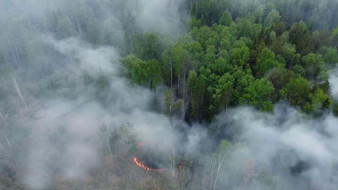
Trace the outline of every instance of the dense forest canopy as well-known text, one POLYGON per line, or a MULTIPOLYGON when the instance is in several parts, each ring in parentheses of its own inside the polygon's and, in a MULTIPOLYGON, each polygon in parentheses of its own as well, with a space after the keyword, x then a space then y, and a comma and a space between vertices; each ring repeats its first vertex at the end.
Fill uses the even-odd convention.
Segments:
POLYGON ((0 0, 0 189, 40 190, 45 189, 209 189, 250 189, 254 190, 315 189, 335 190, 337 186, 338 100, 338 0, 210 0, 30 0, 0 0))
POLYGON ((337 45, 335 41, 337 28, 327 25, 323 28, 320 23, 313 18, 307 17, 307 11, 315 9, 316 4, 306 1, 267 1, 259 6, 251 1, 247 2, 243 1, 243 6, 236 6, 236 1, 211 1, 191 1, 190 16, 188 20, 189 31, 169 45, 162 37, 150 33, 134 34, 130 39, 128 55, 120 61, 127 67, 126 73, 133 83, 147 87, 154 88, 160 81, 170 88, 172 95, 171 103, 177 101, 182 101, 183 111, 186 121, 190 122, 206 120, 210 121, 219 113, 225 109, 242 105, 250 105, 262 111, 273 111, 273 104, 286 99, 290 104, 307 113, 317 115, 326 112, 335 107, 330 96, 329 72, 338 60, 337 45), (289 14, 290 9, 285 7, 290 7, 295 15, 289 14))

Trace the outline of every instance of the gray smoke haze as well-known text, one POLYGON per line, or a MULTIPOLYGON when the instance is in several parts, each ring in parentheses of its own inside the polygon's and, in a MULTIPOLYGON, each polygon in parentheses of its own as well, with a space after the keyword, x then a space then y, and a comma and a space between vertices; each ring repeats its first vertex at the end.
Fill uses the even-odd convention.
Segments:
MULTIPOLYGON (((11 94, 9 101, 1 109, 1 154, 13 164, 17 166, 19 182, 29 189, 45 189, 53 186, 56 177, 67 180, 83 180, 91 170, 99 165, 101 150, 106 147, 112 132, 122 125, 131 124, 139 141, 149 144, 157 145, 158 151, 171 149, 174 142, 174 132, 169 120, 166 116, 151 112, 150 106, 154 98, 154 93, 140 87, 131 86, 127 80, 121 76, 122 69, 119 60, 120 47, 109 46, 97 48, 81 39, 81 27, 79 24, 79 33, 70 38, 59 40, 44 31, 48 14, 54 10, 58 14, 70 15, 69 18, 80 20, 83 13, 90 17, 97 11, 101 12, 99 18, 104 24, 106 30, 110 31, 115 44, 123 44, 124 33, 122 23, 130 22, 136 26, 135 32, 163 32, 173 34, 183 32, 182 14, 178 12, 182 2, 169 0, 165 2, 161 1, 100 1, 96 2, 88 1, 23 1, 0 1, 1 29, 0 36, 2 52, 7 52, 3 57, 2 63, 3 67, 1 79, 1 89, 11 94), (120 18, 126 15, 130 16, 127 21, 120 18), (27 50, 32 55, 22 55, 27 50), (36 55, 35 50, 43 52, 36 55)), ((4 184, 0 184, 0 188, 6 188, 4 184)))
MULTIPOLYGON (((166 32, 174 35, 185 31, 183 18, 188 14, 179 12, 184 0, 159 0, 83 1, 49 0, 29 1, 9 0, 0 2, 1 29, 0 33, 2 50, 12 46, 12 50, 29 49, 34 56, 25 55, 28 61, 13 58, 10 51, 4 57, 9 58, 0 62, 7 66, 21 64, 20 69, 8 69, 11 74, 6 76, 6 71, 1 71, 0 89, 9 93, 8 102, 1 105, 0 111, 1 115, 0 158, 5 157, 17 166, 19 182, 29 189, 42 189, 55 188, 54 176, 70 181, 83 180, 96 168, 100 166, 102 149, 106 149, 111 133, 121 126, 130 124, 139 141, 153 145, 155 151, 168 153, 174 145, 179 145, 178 152, 184 152, 185 157, 197 160, 201 167, 202 174, 208 176, 212 157, 202 152, 209 148, 209 144, 219 140, 210 138, 204 126, 197 125, 189 126, 182 121, 170 120, 166 115, 153 112, 151 106, 156 98, 154 92, 140 87, 130 85, 127 79, 121 76, 120 49, 119 45, 98 47, 84 41, 80 34, 61 40, 40 29, 40 24, 44 25, 43 17, 49 11, 53 10, 68 14, 73 13, 73 18, 81 17, 83 13, 90 15, 99 10, 107 31, 113 31, 113 38, 122 40, 114 43, 123 43, 124 29, 127 20, 120 20, 123 16, 128 15, 131 23, 136 25, 139 32, 166 32), (27 28, 20 26, 26 19, 36 21, 27 28), (34 54, 35 48, 44 50, 42 54, 34 54), (19 86, 22 99, 15 87, 15 80, 19 86), (92 10, 85 10, 86 5, 91 5, 92 10)), ((273 114, 263 114, 249 108, 240 108, 228 111, 220 115, 217 121, 210 126, 218 129, 225 136, 233 136, 231 147, 227 153, 217 181, 217 189, 320 189, 331 190, 337 187, 338 157, 338 120, 330 114, 316 120, 310 119, 286 105, 277 106, 273 114)), ((330 78, 331 87, 333 96, 338 93, 337 75, 332 74, 330 78)), ((126 152, 128 147, 121 146, 119 151, 126 152)), ((120 178, 113 176, 112 181, 120 178)), ((121 174, 113 170, 114 175, 121 174)))
POLYGON ((219 182, 220 186, 224 189, 328 189, 326 190, 336 189, 337 185, 338 165, 337 153, 338 133, 338 122, 337 118, 330 115, 325 116, 317 120, 309 119, 304 115, 286 105, 280 105, 275 107, 274 114, 268 114, 258 113, 250 108, 240 108, 224 113, 216 125, 221 128, 226 129, 225 133, 231 133, 234 137, 232 148, 228 153, 223 170, 220 175, 219 182))
POLYGON ((332 72, 329 78, 329 81, 331 85, 331 95, 337 102, 338 98, 338 68, 336 68, 331 71, 332 72))
MULTIPOLYGON (((74 20, 79 19, 80 22, 85 17, 90 17, 95 14, 99 15, 100 22, 103 22, 106 27, 117 30, 121 29, 119 24, 130 25, 135 25, 134 32, 156 32, 167 33, 173 35, 181 34, 186 31, 185 26, 186 19, 188 15, 184 8, 185 0, 116 0, 112 1, 108 0, 100 0, 94 2, 90 0, 76 0, 72 1, 62 0, 31 0, 27 1, 13 0, 2 0, 0 3, 1 16, 3 20, 25 18, 34 19, 34 22, 38 23, 44 20, 47 14, 54 11, 55 12, 65 14, 74 20), (114 20, 113 25, 109 26, 111 20, 114 20)), ((126 29, 132 29, 127 27, 126 29)))
MULTIPOLYGON (((62 41, 56 41, 47 37, 45 41, 55 48, 55 50, 74 61, 74 63, 63 69, 56 72, 62 72, 62 77, 68 77, 68 80, 75 81, 76 85, 71 87, 77 96, 73 100, 59 99, 53 99, 44 101, 44 105, 34 113, 33 119, 19 123, 29 130, 27 142, 25 146, 27 157, 23 162, 23 166, 24 183, 29 187, 33 189, 43 189, 48 187, 48 183, 53 175, 53 172, 58 171, 61 176, 69 180, 75 180, 85 176, 89 170, 97 165, 100 148, 106 144, 109 139, 102 139, 100 135, 100 130, 102 126, 108 126, 109 130, 113 131, 115 127, 130 123, 133 127, 141 142, 152 144, 160 144, 159 149, 169 149, 172 145, 174 138, 173 139, 170 123, 167 117, 148 111, 153 94, 148 90, 130 86, 126 80, 118 76, 120 66, 117 60, 118 56, 113 48, 105 48, 93 49, 87 44, 76 39, 69 39, 62 41), (104 103, 108 105, 105 109, 101 103, 95 100, 95 90, 78 82, 84 72, 93 77, 106 76, 109 84, 106 88, 109 102, 104 103), (164 141, 162 134, 166 134, 164 141)), ((67 89, 60 89, 61 92, 67 89)))

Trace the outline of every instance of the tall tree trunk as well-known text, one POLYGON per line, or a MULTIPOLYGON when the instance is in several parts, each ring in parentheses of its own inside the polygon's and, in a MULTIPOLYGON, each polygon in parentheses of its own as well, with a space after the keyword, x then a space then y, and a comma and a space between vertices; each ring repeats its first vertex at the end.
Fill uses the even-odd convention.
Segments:
POLYGON ((11 55, 13 59, 16 64, 17 67, 19 71, 21 71, 21 67, 20 62, 13 48, 11 48, 11 55))
POLYGON ((82 35, 82 31, 81 27, 78 16, 76 17, 77 19, 77 24, 79 32, 80 37, 82 35))
POLYGON ((171 93, 170 97, 171 95, 170 99, 169 112, 170 120, 172 116, 172 104, 173 94, 172 96, 173 92, 172 94, 173 88, 173 67, 171 57, 170 55, 170 71, 171 75, 170 88, 171 93))
POLYGON ((25 109, 27 112, 29 111, 26 103, 23 97, 19 86, 15 78, 15 76, 14 78, 12 74, 11 77, 11 78, 15 89, 19 97, 24 105, 25 109))

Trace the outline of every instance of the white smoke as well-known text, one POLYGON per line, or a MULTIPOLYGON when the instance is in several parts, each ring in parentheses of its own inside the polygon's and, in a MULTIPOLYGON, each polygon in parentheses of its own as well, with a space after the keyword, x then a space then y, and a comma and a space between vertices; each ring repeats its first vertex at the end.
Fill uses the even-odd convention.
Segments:
MULTIPOLYGON (((23 95, 27 101, 30 113, 12 113, 8 116, 13 124, 7 134, 13 162, 21 166, 18 170, 21 182, 27 187, 33 189, 46 189, 51 186, 54 175, 67 180, 77 180, 87 176, 90 171, 100 164, 100 149, 109 141, 101 135, 102 126, 106 126, 110 131, 127 123, 131 124, 140 141, 154 145, 158 151, 171 150, 173 146, 179 144, 179 148, 187 157, 198 160, 205 166, 209 166, 210 157, 199 150, 207 147, 204 142, 216 139, 208 139, 207 126, 189 126, 181 121, 170 121, 167 116, 151 111, 150 106, 154 100, 154 93, 149 90, 132 85, 120 75, 121 67, 119 61, 118 47, 102 47, 98 48, 83 41, 78 37, 61 40, 57 40, 47 35, 41 35, 37 31, 38 41, 53 51, 58 56, 46 54, 36 56, 35 61, 42 64, 36 67, 44 71, 27 69, 32 76, 27 77, 25 71, 17 72, 18 76, 23 75, 20 83, 23 95), (36 98, 31 91, 38 89, 48 89, 51 82, 61 84, 57 90, 46 90, 48 95, 43 94, 36 98), (97 84, 83 83, 84 77, 103 79, 97 84), (175 142, 184 139, 182 144, 175 142)), ((219 189, 319 189, 332 190, 337 188, 338 136, 338 119, 329 114, 318 119, 310 119, 288 106, 277 106, 273 114, 259 113, 249 108, 238 108, 220 115, 214 124, 222 136, 232 136, 232 147, 225 158, 224 167, 221 168, 218 183, 219 189)), ((144 32, 166 32, 173 33, 184 30, 180 10, 183 1, 178 0, 152 1, 139 0, 137 1, 122 1, 124 11, 132 15, 136 25, 144 32)), ((45 15, 45 11, 67 9, 67 1, 9 1, 0 1, 2 20, 12 18, 17 12, 21 15, 38 16, 45 15)), ((330 78, 332 97, 338 97, 338 75, 332 74, 330 78)), ((115 23, 123 22, 114 20, 119 16, 107 8, 105 16, 112 16, 115 23)), ((113 25, 119 36, 123 36, 119 25, 113 25)), ((18 105, 17 94, 12 93, 16 107, 18 105)), ((109 6, 109 1, 97 1, 109 6)), ((80 5, 91 1, 77 1, 80 5)))
POLYGON ((333 98, 333 99, 337 101, 338 99, 338 68, 336 68, 331 71, 332 72, 329 78, 330 85, 331 89, 331 95, 333 98))
POLYGON ((224 188, 229 189, 306 189, 325 189, 330 190, 336 189, 338 183, 337 179, 338 171, 338 160, 336 156, 338 153, 338 119, 330 114, 319 119, 309 119, 295 110, 285 105, 277 105, 273 114, 259 113, 250 108, 239 108, 225 113, 218 122, 219 127, 224 129, 226 133, 230 132, 234 138, 231 151, 229 151, 225 166, 222 170, 219 185, 224 188))

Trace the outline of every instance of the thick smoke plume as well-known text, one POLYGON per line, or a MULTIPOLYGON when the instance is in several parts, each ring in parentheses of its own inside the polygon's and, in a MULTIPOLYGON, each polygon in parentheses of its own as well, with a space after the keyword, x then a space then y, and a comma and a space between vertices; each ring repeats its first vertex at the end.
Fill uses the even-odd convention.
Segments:
MULTIPOLYGON (((1 19, 1 30, 0 35, 3 53, 10 49, 3 57, 9 60, 2 63, 3 68, 12 63, 17 70, 12 70, 1 76, 1 89, 10 92, 9 102, 1 108, 1 151, 5 162, 15 165, 15 169, 7 168, 17 172, 16 177, 25 188, 38 189, 44 189, 55 186, 55 181, 62 179, 69 181, 82 180, 94 169, 99 166, 102 149, 108 150, 107 146, 110 142, 111 134, 118 128, 124 125, 131 125, 138 140, 150 144, 157 144, 158 150, 169 150, 174 141, 172 128, 168 117, 152 112, 150 106, 154 100, 154 94, 148 90, 130 85, 128 81, 121 76, 122 69, 119 60, 120 45, 124 39, 121 23, 128 23, 135 25, 132 32, 163 32, 172 33, 184 30, 179 12, 181 1, 136 1, 101 1, 97 2, 87 1, 15 1, 0 1, 1 19), (82 19, 81 14, 94 15, 92 11, 100 11, 103 22, 107 21, 108 29, 112 30, 113 43, 116 47, 109 46, 97 48, 81 39, 81 27, 79 23, 77 34, 70 38, 59 40, 57 36, 52 36, 39 28, 49 24, 44 19, 51 12, 58 14, 65 14, 74 19, 82 19), (28 48, 32 55, 25 55, 21 53, 28 48), (26 26, 21 24, 30 21, 26 26), (123 17, 128 14, 128 18, 123 17)), ((6 188, 6 184, 0 183, 0 188, 6 188)), ((121 151, 129 147, 118 147, 121 151)), ((109 145, 110 155, 113 149, 109 145)))
MULTIPOLYGON (((103 176, 102 189, 111 189, 114 184, 132 183, 130 179, 140 179, 144 174, 136 178, 125 170, 123 163, 129 161, 118 158, 127 153, 131 146, 110 140, 122 126, 131 127, 132 134, 127 133, 126 140, 141 142, 151 145, 155 151, 168 155, 169 161, 174 151, 182 160, 191 159, 195 168, 186 187, 192 189, 207 189, 210 183, 209 176, 214 156, 208 153, 215 151, 221 138, 227 138, 232 144, 227 150, 215 184, 216 189, 305 189, 319 189, 332 190, 337 188, 338 160, 336 156, 338 152, 338 119, 329 114, 315 120, 310 119, 286 105, 276 106, 274 113, 268 114, 259 113, 249 108, 238 108, 219 115, 213 124, 203 126, 197 125, 190 126, 182 121, 169 119, 166 115, 155 112, 152 106, 156 104, 155 93, 142 87, 132 86, 121 74, 123 69, 119 63, 121 47, 126 45, 124 38, 127 32, 166 32, 174 36, 185 31, 185 19, 187 15, 182 9, 184 2, 180 0, 130 0, 68 1, 64 0, 30 1, 6 0, 0 2, 0 48, 4 55, 1 56, 0 90, 10 94, 0 108, 0 151, 1 173, 15 170, 16 174, 9 173, 9 178, 16 178, 18 185, 28 189, 40 189, 57 188, 56 181, 69 181, 75 183, 68 186, 74 187, 97 170, 108 171, 109 176, 103 176), (99 47, 84 41, 81 31, 83 26, 79 24, 75 34, 68 38, 53 36, 40 28, 49 27, 43 18, 53 11, 57 14, 66 14, 75 22, 82 19, 83 14, 92 15, 97 13, 105 24, 101 31, 112 31, 111 44, 99 47), (213 128, 221 134, 218 140, 210 137, 206 128, 213 128), (107 169, 102 167, 102 162, 109 162, 111 166, 107 169), (23 48, 32 54, 23 55, 23 48), (109 145, 115 143, 118 151, 109 145), (35 55, 35 51, 43 52, 35 55), (108 155, 108 159, 102 155, 108 155)), ((332 97, 338 97, 338 79, 334 71, 330 78, 332 97)), ((7 189, 7 184, 0 181, 0 189, 7 189)), ((98 187, 81 187, 85 189, 94 189, 98 187)), ((101 34, 103 40, 106 34, 101 34)))
POLYGON ((307 117, 286 105, 277 105, 273 114, 266 114, 258 113, 249 108, 241 108, 230 111, 222 115, 221 119, 214 125, 223 129, 227 126, 224 134, 233 135, 233 144, 231 150, 229 150, 225 166, 222 171, 219 181, 220 186, 226 189, 328 189, 326 190, 336 189, 337 185, 337 169, 338 159, 336 159, 338 138, 337 118, 331 115, 328 115, 316 120, 305 118, 307 117))

